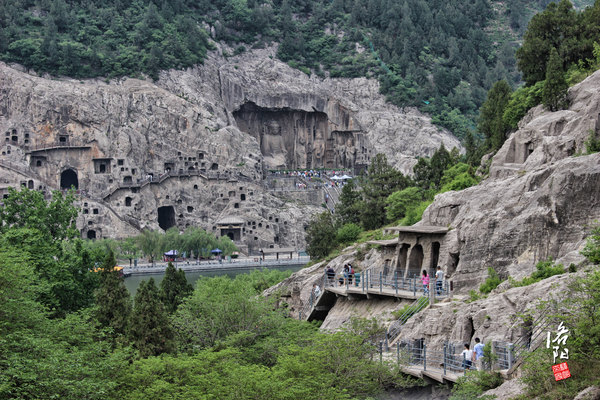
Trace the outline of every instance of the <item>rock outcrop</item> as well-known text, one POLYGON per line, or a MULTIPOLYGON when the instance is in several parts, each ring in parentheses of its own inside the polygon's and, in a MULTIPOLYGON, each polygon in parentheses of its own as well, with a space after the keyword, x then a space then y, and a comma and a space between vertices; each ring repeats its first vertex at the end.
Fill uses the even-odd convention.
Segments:
POLYGON ((501 276, 521 277, 532 272, 536 263, 549 258, 558 259, 581 248, 593 222, 600 218, 600 154, 585 155, 585 141, 593 134, 599 134, 598 118, 600 110, 600 73, 596 72, 583 82, 572 88, 568 94, 572 105, 566 110, 551 113, 539 106, 530 111, 492 160, 489 177, 477 186, 458 192, 440 194, 426 211, 420 224, 451 227, 451 231, 446 235, 445 250, 440 256, 440 265, 447 267, 447 275, 452 278, 458 292, 467 292, 487 278, 487 267, 494 267, 501 276))
MULTIPOLYGON (((592 134, 598 134, 597 123, 600 106, 600 71, 570 90, 571 108, 551 114, 539 107, 531 111, 492 160, 490 176, 477 186, 458 192, 440 194, 425 212, 418 228, 446 227, 450 229, 440 240, 438 265, 443 266, 446 276, 453 284, 454 294, 459 300, 441 302, 410 319, 402 331, 402 337, 407 340, 424 338, 427 344, 439 348, 444 341, 468 343, 476 336, 490 340, 513 342, 523 334, 515 315, 528 311, 536 315, 535 304, 564 290, 572 274, 556 276, 527 287, 512 288, 508 281, 500 285, 488 298, 472 302, 463 301, 470 290, 477 290, 488 275, 487 268, 492 266, 504 278, 511 276, 517 279, 530 275, 535 269, 535 264, 550 257, 567 268, 570 264, 580 265, 584 260, 579 253, 594 221, 600 218, 600 153, 585 155, 584 141, 592 134), (527 144, 523 149, 531 151, 526 158, 516 159, 512 150, 522 145, 527 144)), ((374 316, 387 325, 391 321, 390 311, 401 308, 402 303, 381 308, 370 314, 368 305, 373 299, 352 302, 338 300, 322 323, 325 329, 339 329, 353 312, 366 317, 374 316)), ((359 250, 351 248, 329 263, 338 271, 344 263, 350 262, 358 270, 384 266, 383 250, 373 249, 363 258, 358 259, 359 250)), ((310 294, 310 287, 326 265, 320 265, 300 280, 294 275, 280 287, 293 283, 298 287, 291 295, 291 303, 305 304, 310 294)), ((403 247, 397 245, 397 258, 407 257, 403 247)), ((424 243, 426 238, 417 234, 417 243, 424 243)))
POLYGON ((406 170, 412 166, 416 156, 430 155, 442 142, 449 148, 460 145, 455 138, 430 124, 429 119, 413 110, 404 111, 385 103, 376 81, 364 79, 321 79, 310 77, 274 59, 274 49, 253 51, 227 60, 214 51, 202 65, 183 71, 163 71, 157 83, 127 78, 110 81, 41 78, 0 63, 0 131, 1 135, 0 190, 23 184, 31 188, 45 190, 75 186, 80 192, 82 213, 77 225, 84 238, 131 236, 141 229, 198 226, 213 232, 232 236, 245 250, 255 251, 262 247, 304 247, 304 229, 311 215, 320 210, 325 195, 317 188, 309 188, 310 194, 294 194, 294 182, 286 190, 270 191, 264 180, 270 168, 364 168, 372 155, 383 151, 394 164, 406 170))

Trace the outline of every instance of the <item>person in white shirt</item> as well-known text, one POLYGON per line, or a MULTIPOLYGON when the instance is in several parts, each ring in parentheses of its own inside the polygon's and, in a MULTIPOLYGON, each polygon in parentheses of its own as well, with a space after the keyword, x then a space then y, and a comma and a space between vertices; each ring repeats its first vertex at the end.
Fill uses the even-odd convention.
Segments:
POLYGON ((471 368, 472 362, 473 352, 474 351, 470 350, 469 344, 464 344, 464 349, 460 355, 462 360, 463 360, 462 367, 466 370, 471 368))
POLYGON ((316 284, 314 284, 313 287, 313 291, 315 298, 315 299, 319 297, 321 293, 321 291, 320 287, 316 284))

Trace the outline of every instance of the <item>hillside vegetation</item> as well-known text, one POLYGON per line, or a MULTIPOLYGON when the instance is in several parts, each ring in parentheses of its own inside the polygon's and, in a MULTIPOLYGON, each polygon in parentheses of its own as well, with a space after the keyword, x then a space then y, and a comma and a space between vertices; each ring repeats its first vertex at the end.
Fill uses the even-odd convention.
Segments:
POLYGON ((201 1, 181 0, 168 1, 150 0, 18 0, 0 3, 0 60, 20 63, 39 72, 82 78, 97 77, 136 76, 144 72, 156 80, 161 69, 182 68, 201 63, 211 45, 207 29, 214 40, 229 43, 237 54, 249 47, 280 43, 278 57, 308 73, 338 77, 370 76, 378 78, 388 99, 399 106, 417 106, 432 115, 435 122, 446 127, 462 138, 474 128, 477 114, 488 90, 494 82, 505 78, 512 85, 519 81, 514 58, 515 42, 530 16, 547 5, 548 0, 491 2, 487 0, 404 0, 336 0, 324 3, 312 0, 233 0, 201 1), (504 37, 497 32, 507 29, 515 34, 504 37))

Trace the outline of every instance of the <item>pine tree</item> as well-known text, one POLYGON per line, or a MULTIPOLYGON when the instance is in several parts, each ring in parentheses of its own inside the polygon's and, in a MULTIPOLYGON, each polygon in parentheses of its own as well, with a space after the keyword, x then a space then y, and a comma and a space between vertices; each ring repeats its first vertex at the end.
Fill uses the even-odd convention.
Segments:
POLYGON ((546 81, 545 79, 542 95, 542 103, 551 111, 556 111, 567 106, 567 97, 568 85, 565 78, 562 66, 562 61, 556 49, 552 47, 546 70, 546 81))
POLYGON ((159 298, 159 291, 155 284, 154 279, 152 277, 147 281, 142 281, 135 297, 135 301, 131 321, 130 336, 134 346, 139 352, 140 357, 156 356, 171 350, 173 334, 170 325, 167 314, 159 298))
POLYGON ((105 258, 100 276, 100 285, 96 292, 96 305, 97 303, 96 315, 98 320, 103 326, 112 328, 113 332, 119 335, 125 335, 128 325, 128 319, 131 313, 131 301, 129 293, 125 286, 123 277, 113 268, 116 264, 114 253, 110 249, 105 258))
POLYGON ((185 273, 182 269, 176 269, 171 262, 169 262, 165 272, 165 276, 161 282, 159 296, 167 312, 171 313, 175 312, 177 308, 184 298, 190 295, 193 291, 192 285, 188 283, 186 278, 185 273))
POLYGON ((488 147, 494 150, 499 149, 503 144, 506 138, 506 134, 509 128, 502 118, 511 96, 512 91, 506 80, 502 80, 495 83, 488 92, 486 100, 482 106, 480 112, 480 116, 478 126, 479 131, 485 135, 488 147))

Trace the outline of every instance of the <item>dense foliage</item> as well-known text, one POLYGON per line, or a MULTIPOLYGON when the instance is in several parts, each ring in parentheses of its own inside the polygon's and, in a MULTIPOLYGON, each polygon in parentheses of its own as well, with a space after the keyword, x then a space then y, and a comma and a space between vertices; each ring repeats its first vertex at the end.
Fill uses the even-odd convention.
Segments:
POLYGON ((433 116, 435 121, 463 138, 474 126, 478 108, 484 102, 486 92, 496 81, 505 79, 513 84, 518 81, 512 44, 534 11, 544 8, 547 1, 511 0, 497 13, 489 0, 449 1, 408 0, 403 2, 384 0, 337 0, 329 2, 280 0, 269 2, 257 0, 226 0, 210 1, 106 0, 91 2, 80 0, 21 0, 0 3, 0 60, 21 63, 40 72, 77 77, 114 76, 147 74, 156 80, 161 69, 188 67, 201 62, 212 45, 208 38, 207 30, 214 40, 233 45, 235 53, 244 51, 247 46, 261 46, 279 41, 278 57, 308 73, 338 77, 374 76, 380 80, 382 91, 393 104, 418 106, 433 116), (507 17, 516 34, 510 37, 494 37, 495 33, 503 30, 495 25, 507 17))
POLYGON ((345 399, 370 397, 383 390, 412 383, 395 369, 376 359, 372 337, 385 331, 374 321, 354 320, 347 330, 333 334, 320 333, 317 325, 289 318, 285 303, 276 292, 270 300, 258 295, 290 274, 281 271, 254 272, 231 279, 226 276, 200 279, 192 294, 183 274, 170 266, 159 290, 152 279, 142 282, 137 292, 133 308, 122 278, 114 269, 115 261, 112 251, 105 249, 102 265, 96 266, 78 241, 65 235, 71 224, 72 199, 55 192, 52 202, 38 201, 37 196, 23 187, 22 192, 10 191, 5 203, 13 206, 3 209, 0 244, 0 399, 162 399, 166 398, 271 399, 345 399), (37 230, 32 222, 45 217, 53 230, 37 230), (72 294, 75 287, 78 303, 55 301, 72 294), (83 278, 90 278, 94 285, 77 286, 83 278), (58 205, 52 218, 47 212, 53 204, 58 205), (39 268, 53 259, 53 264, 39 268), (71 269, 71 262, 81 267, 71 269))
POLYGON ((403 225, 412 225, 420 220, 424 211, 431 203, 436 194, 452 190, 462 190, 478 183, 479 179, 475 174, 475 170, 471 165, 464 163, 466 156, 461 156, 455 148, 449 153, 442 144, 431 158, 420 158, 414 168, 414 179, 409 178, 389 165, 385 156, 381 154, 375 156, 366 174, 358 177, 344 185, 334 215, 325 212, 314 217, 309 224, 306 237, 308 253, 314 258, 324 258, 338 247, 360 239, 361 232, 378 229, 387 224, 392 223, 403 225))
POLYGON ((133 259, 144 255, 152 262, 161 257, 163 253, 172 250, 177 250, 179 255, 191 258, 209 258, 214 254, 210 251, 219 248, 224 256, 230 255, 238 249, 228 236, 217 237, 199 227, 189 227, 182 233, 176 228, 171 228, 165 232, 145 230, 137 236, 121 240, 105 239, 93 241, 86 241, 85 245, 94 261, 102 261, 106 249, 111 249, 119 259, 129 259, 130 263, 133 259))

